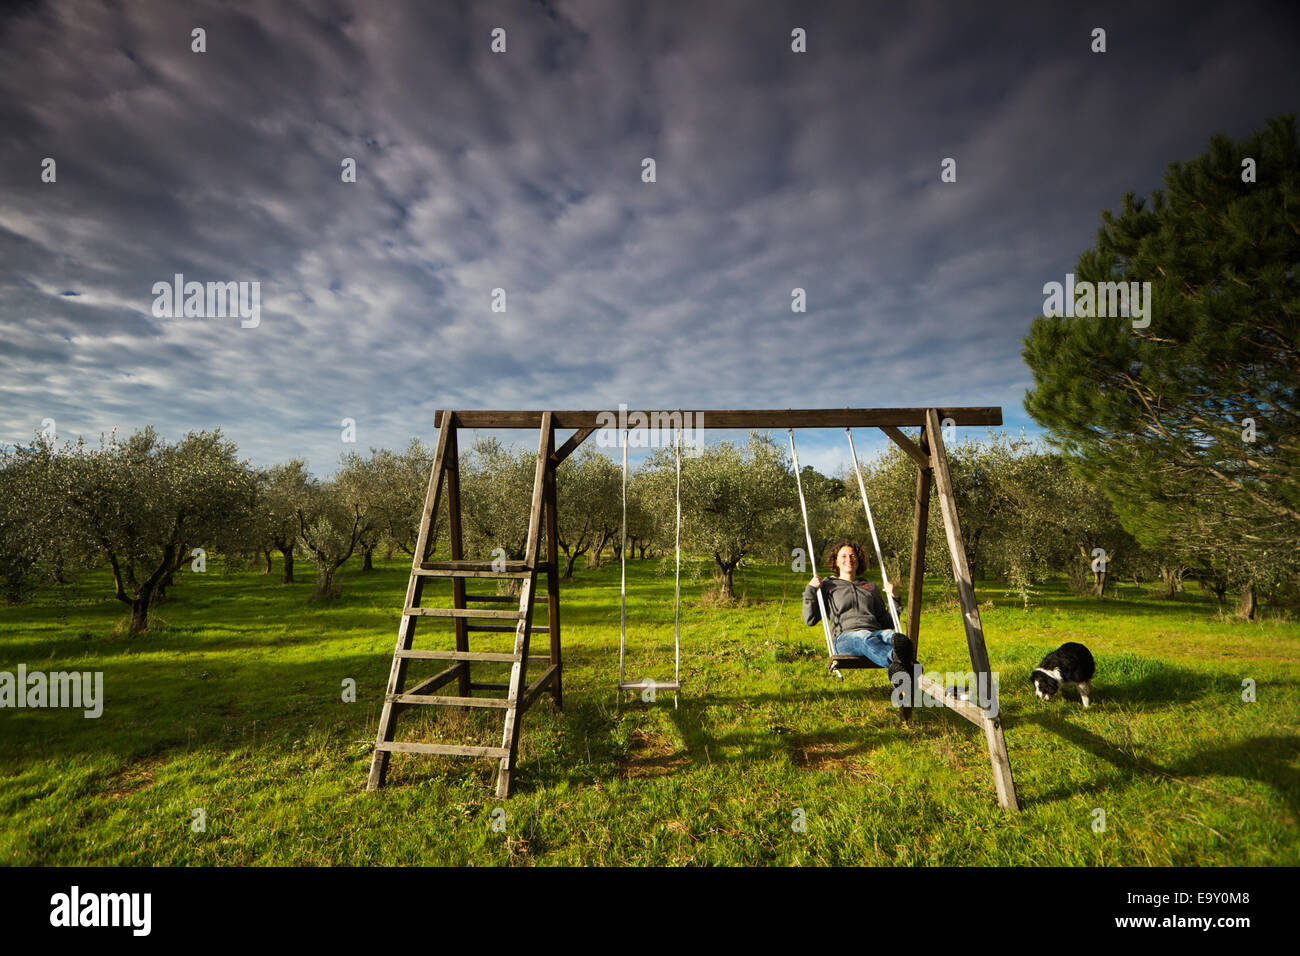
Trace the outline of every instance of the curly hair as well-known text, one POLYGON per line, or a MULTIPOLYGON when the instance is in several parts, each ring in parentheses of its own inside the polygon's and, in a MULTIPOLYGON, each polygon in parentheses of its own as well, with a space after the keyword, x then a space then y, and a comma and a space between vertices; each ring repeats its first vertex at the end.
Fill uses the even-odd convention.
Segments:
POLYGON ((843 537, 830 547, 825 554, 825 564, 837 575, 838 569, 837 559, 839 551, 846 546, 851 547, 857 559, 857 566, 855 573, 862 576, 869 568, 870 564, 867 554, 860 544, 854 540, 843 537))

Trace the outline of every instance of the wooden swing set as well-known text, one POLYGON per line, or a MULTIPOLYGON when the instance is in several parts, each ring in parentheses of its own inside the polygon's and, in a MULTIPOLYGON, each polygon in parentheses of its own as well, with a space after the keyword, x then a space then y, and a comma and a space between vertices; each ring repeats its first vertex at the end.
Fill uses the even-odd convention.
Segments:
MULTIPOLYGON (((383 785, 390 754, 401 753, 478 757, 499 760, 496 795, 507 798, 513 788, 522 716, 543 693, 550 693, 556 707, 562 706, 562 686, 556 485, 556 468, 610 417, 600 411, 440 410, 434 416, 439 433, 367 785, 370 791, 383 785), (523 560, 466 560, 463 545, 457 432, 462 428, 540 430, 523 560), (503 742, 497 747, 395 740, 397 717, 408 708, 422 705, 452 708, 489 708, 504 711, 503 742), (455 649, 415 649, 413 645, 416 623, 422 617, 451 619, 455 649), (448 521, 449 561, 428 561, 444 483, 448 521), (515 635, 511 652, 470 651, 471 632, 501 632, 515 635), (519 596, 468 593, 465 584, 476 579, 518 580, 519 596), (450 578, 452 607, 421 605, 424 586, 432 578, 450 578), (407 667, 413 659, 448 663, 446 668, 407 689, 407 667), (509 682, 475 681, 470 667, 510 664, 509 682), (547 654, 530 654, 533 633, 549 636, 547 654), (533 625, 536 604, 545 606, 546 625, 533 625), (556 430, 575 430, 557 449, 556 430), (546 595, 537 596, 538 574, 546 575, 546 595), (475 696, 474 691, 505 691, 505 696, 475 696), (455 697, 436 693, 455 681, 455 697), (518 603, 507 611, 481 606, 518 603), (530 682, 530 664, 541 670, 530 682)), ((758 430, 777 429, 879 428, 918 465, 909 582, 906 633, 918 647, 926 535, 931 488, 937 492, 965 629, 974 680, 974 700, 949 695, 942 686, 922 675, 919 688, 930 700, 966 718, 985 732, 999 805, 1012 810, 1019 809, 1000 717, 995 701, 983 699, 995 688, 959 521, 942 431, 947 426, 1001 426, 1001 408, 995 407, 776 410, 718 410, 695 412, 696 421, 715 429, 758 430), (900 430, 907 426, 921 429, 915 442, 900 430)), ((836 658, 832 648, 831 669, 875 666, 867 660, 836 658)), ((649 421, 671 421, 676 413, 651 413, 649 421)))

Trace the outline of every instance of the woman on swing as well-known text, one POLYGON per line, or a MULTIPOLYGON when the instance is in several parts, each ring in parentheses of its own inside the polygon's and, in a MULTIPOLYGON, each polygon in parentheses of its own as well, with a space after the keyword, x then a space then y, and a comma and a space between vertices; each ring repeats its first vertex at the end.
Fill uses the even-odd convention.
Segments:
MULTIPOLYGON (((816 590, 821 589, 830 620, 836 655, 866 657, 881 667, 887 667, 891 683, 897 672, 913 673, 915 661, 912 643, 906 635, 893 629, 890 610, 879 587, 872 582, 857 579, 857 575, 869 567, 867 555, 856 541, 842 539, 827 551, 827 563, 837 567, 838 576, 824 580, 815 574, 805 590, 803 600, 803 618, 808 626, 816 625, 821 619, 816 590)), ((888 597, 896 603, 901 614, 902 604, 891 581, 888 587, 888 597)))

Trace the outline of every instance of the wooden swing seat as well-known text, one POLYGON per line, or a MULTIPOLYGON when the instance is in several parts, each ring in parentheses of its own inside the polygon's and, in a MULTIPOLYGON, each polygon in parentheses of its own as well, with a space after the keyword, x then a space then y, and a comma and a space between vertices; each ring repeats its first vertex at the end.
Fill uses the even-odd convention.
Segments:
POLYGON ((644 680, 618 681, 618 690, 629 690, 633 691, 651 689, 657 691, 667 691, 680 692, 682 688, 681 682, 676 680, 672 681, 644 680))
POLYGON ((883 669, 879 665, 867 657, 851 655, 835 655, 830 658, 830 670, 865 669, 883 669))

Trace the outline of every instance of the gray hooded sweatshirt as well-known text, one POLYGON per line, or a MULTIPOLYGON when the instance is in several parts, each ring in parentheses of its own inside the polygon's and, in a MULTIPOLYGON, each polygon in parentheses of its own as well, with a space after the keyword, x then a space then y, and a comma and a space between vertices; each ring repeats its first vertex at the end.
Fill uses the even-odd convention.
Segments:
MULTIPOLYGON (((821 588, 828 612, 833 638, 844 632, 858 630, 879 631, 893 628, 893 622, 883 593, 878 585, 866 580, 850 582, 838 577, 822 579, 821 588)), ((803 618, 809 627, 819 622, 821 617, 815 590, 810 582, 806 587, 803 598, 803 618)), ((901 620, 903 601, 895 598, 901 620)))

